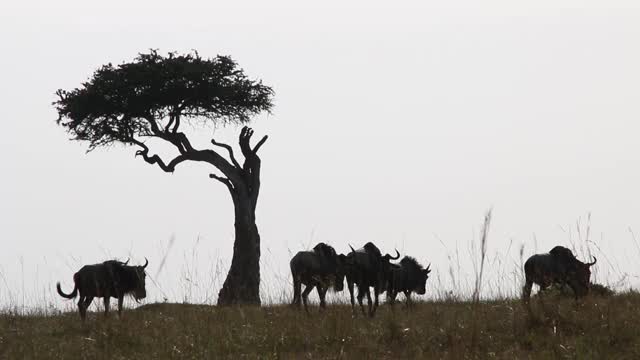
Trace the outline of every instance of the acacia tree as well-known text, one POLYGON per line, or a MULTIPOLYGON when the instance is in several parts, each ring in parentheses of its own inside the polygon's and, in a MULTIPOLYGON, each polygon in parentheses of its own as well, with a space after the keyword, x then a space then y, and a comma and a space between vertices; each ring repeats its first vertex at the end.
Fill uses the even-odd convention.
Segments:
POLYGON ((148 53, 139 55, 131 62, 118 65, 107 64, 96 70, 92 77, 80 87, 70 91, 58 90, 56 94, 59 99, 53 103, 59 115, 57 123, 65 128, 74 140, 88 141, 88 151, 118 143, 139 147, 135 155, 169 173, 173 172, 178 165, 186 161, 206 162, 220 172, 208 175, 226 186, 233 201, 235 212, 235 241, 231 266, 218 298, 218 305, 243 304, 260 304, 259 292, 260 272, 259 266, 260 250, 260 238, 255 221, 255 213, 260 187, 260 173, 261 161, 257 152, 267 139, 266 135, 253 146, 250 143, 254 131, 245 125, 239 135, 239 147, 244 158, 242 165, 237 159, 230 145, 211 140, 212 148, 196 149, 182 130, 185 123, 197 126, 234 124, 243 125, 249 122, 252 116, 271 109, 273 90, 258 80, 250 80, 231 58, 222 55, 211 59, 203 58, 196 52, 181 55, 174 53, 163 56, 152 50, 148 53), (160 139, 172 145, 178 151, 174 158, 165 161, 157 154, 151 155, 146 140, 151 138, 160 139))

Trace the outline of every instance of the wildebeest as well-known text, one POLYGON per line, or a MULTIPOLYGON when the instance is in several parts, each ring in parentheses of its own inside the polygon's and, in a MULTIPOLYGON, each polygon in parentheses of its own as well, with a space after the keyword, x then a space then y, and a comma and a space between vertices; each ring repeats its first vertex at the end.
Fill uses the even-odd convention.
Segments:
POLYGON ((111 260, 98 264, 86 265, 73 275, 74 284, 74 288, 71 294, 66 294, 62 291, 59 281, 57 284, 57 291, 60 296, 69 299, 73 299, 79 294, 78 308, 82 320, 86 319, 86 311, 89 306, 95 297, 100 297, 104 298, 105 316, 108 316, 110 299, 112 297, 118 299, 118 312, 121 316, 124 297, 127 293, 133 295, 134 299, 137 301, 146 297, 145 280, 146 276, 145 269, 148 265, 148 261, 145 257, 146 263, 141 266, 127 266, 128 262, 122 262, 115 260, 111 260))
POLYGON ((387 295, 389 303, 393 305, 396 297, 399 292, 403 292, 406 298, 406 305, 409 306, 411 293, 415 292, 419 295, 424 295, 426 292, 426 282, 429 276, 430 271, 430 265, 425 269, 419 264, 415 258, 406 255, 400 262, 399 264, 392 264, 387 289, 387 295))
POLYGON ((293 298, 292 305, 300 306, 301 300, 304 305, 305 310, 309 312, 307 305, 309 293, 316 287, 320 300, 320 307, 323 308, 326 306, 325 298, 328 288, 332 286, 335 291, 342 291, 344 286, 345 268, 346 256, 342 254, 338 255, 333 247, 321 242, 316 245, 312 251, 300 251, 290 260, 290 265, 293 281, 293 298), (301 288, 303 283, 306 287, 303 293, 301 288))
POLYGON ((523 300, 528 303, 533 283, 539 285, 541 292, 555 282, 562 285, 567 284, 573 291, 576 299, 587 294, 590 286, 590 267, 596 263, 597 259, 593 256, 593 262, 589 263, 584 263, 577 259, 569 249, 559 246, 555 246, 548 254, 536 254, 531 256, 524 264, 525 276, 526 280, 523 289, 523 300))
POLYGON ((389 260, 396 260, 401 256, 397 250, 395 258, 388 254, 382 256, 380 250, 373 243, 369 242, 362 249, 356 250, 351 247, 352 252, 347 255, 347 281, 353 313, 355 313, 354 284, 358 287, 358 302, 361 308, 363 314, 365 314, 363 303, 363 296, 367 296, 369 316, 373 316, 379 304, 378 298, 380 294, 386 290, 391 265, 389 260), (372 303, 369 287, 373 287, 375 301, 372 303))

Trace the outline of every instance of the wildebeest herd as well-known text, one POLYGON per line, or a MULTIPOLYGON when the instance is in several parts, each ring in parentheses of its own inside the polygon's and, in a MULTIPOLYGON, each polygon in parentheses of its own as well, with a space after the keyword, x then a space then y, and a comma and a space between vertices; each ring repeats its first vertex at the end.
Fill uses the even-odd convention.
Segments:
POLYGON ((289 261, 293 280, 293 305, 303 305, 308 313, 308 295, 316 287, 320 300, 320 307, 324 308, 326 304, 325 299, 327 290, 332 287, 337 291, 343 291, 345 277, 347 282, 353 311, 355 312, 354 285, 359 292, 357 298, 364 315, 363 299, 366 294, 368 305, 368 315, 373 316, 379 304, 379 295, 386 291, 394 300, 397 292, 404 292, 409 303, 411 292, 425 294, 425 285, 430 269, 425 269, 414 259, 407 256, 398 264, 394 264, 390 261, 399 259, 400 255, 396 249, 396 257, 389 254, 383 255, 373 243, 369 242, 363 248, 356 250, 352 248, 350 254, 337 254, 334 248, 324 243, 317 244, 312 251, 300 251, 289 261), (371 297, 370 288, 374 289, 374 301, 371 297), (302 285, 306 285, 303 293, 302 285))
MULTIPOLYGON (((352 309, 356 313, 354 290, 358 290, 357 298, 363 315, 374 316, 379 304, 379 296, 386 291, 388 304, 393 305, 398 293, 404 293, 407 307, 411 305, 411 293, 422 295, 426 293, 426 282, 431 271, 430 265, 425 268, 413 257, 405 256, 398 264, 391 261, 400 259, 400 253, 395 249, 395 256, 388 254, 383 255, 377 246, 370 242, 357 250, 352 247, 348 254, 338 254, 332 246, 321 242, 308 251, 300 251, 290 260, 290 267, 293 280, 293 306, 303 306, 308 313, 308 296, 315 287, 319 296, 321 309, 326 307, 326 293, 330 287, 337 291, 343 291, 346 278, 352 309), (368 311, 364 311, 363 298, 367 297, 368 311), (369 289, 373 287, 373 300, 369 289), (306 286, 302 292, 302 285, 306 286)), ((86 319, 86 311, 95 297, 103 298, 105 315, 108 315, 111 297, 118 299, 118 310, 121 315, 124 295, 131 294, 137 302, 146 297, 145 283, 147 259, 143 266, 131 266, 126 262, 111 260, 98 264, 84 266, 73 275, 74 287, 71 294, 63 293, 59 282, 57 286, 58 295, 71 300, 79 295, 78 308, 82 320, 86 319)), ((523 289, 523 300, 528 303, 533 284, 537 284, 542 292, 552 284, 567 285, 573 290, 576 298, 587 295, 590 287, 590 268, 597 262, 584 263, 577 259, 569 249, 561 246, 555 246, 549 253, 532 255, 524 264, 525 282, 523 289)))

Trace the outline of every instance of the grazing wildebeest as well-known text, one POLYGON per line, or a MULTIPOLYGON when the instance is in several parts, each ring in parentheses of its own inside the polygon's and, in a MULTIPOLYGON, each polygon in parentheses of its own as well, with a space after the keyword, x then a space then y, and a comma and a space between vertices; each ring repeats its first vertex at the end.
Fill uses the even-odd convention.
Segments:
POLYGON ((576 300, 581 296, 585 296, 589 292, 591 274, 590 267, 596 263, 597 259, 593 257, 594 261, 590 263, 584 263, 577 259, 569 249, 559 246, 555 246, 548 254, 536 254, 532 256, 526 261, 524 266, 526 282, 523 288, 523 300, 528 303, 533 283, 539 285, 541 292, 554 283, 562 285, 566 284, 573 290, 576 300))
POLYGON ((84 266, 77 272, 73 275, 74 284, 74 288, 71 294, 66 294, 62 291, 59 281, 57 284, 57 291, 60 296, 69 299, 73 299, 79 294, 78 308, 82 320, 86 319, 86 311, 89 306, 95 297, 100 297, 104 298, 105 316, 108 316, 110 299, 112 297, 118 299, 118 312, 120 316, 122 312, 123 301, 125 294, 132 294, 135 300, 137 301, 146 297, 145 280, 145 269, 148 265, 148 261, 145 257, 146 263, 141 266, 128 266, 128 259, 125 263, 115 260, 111 260, 98 264, 84 266))
POLYGON ((413 257, 405 256, 400 262, 399 264, 392 264, 387 289, 388 302, 393 305, 396 297, 399 292, 403 292, 406 298, 406 306, 409 307, 411 293, 415 292, 419 295, 424 295, 426 292, 426 282, 429 276, 430 271, 430 264, 425 270, 413 257))
POLYGON ((367 296, 369 316, 373 316, 379 304, 379 295, 386 290, 388 280, 391 266, 390 260, 396 260, 401 256, 397 250, 395 258, 389 254, 382 256, 380 250, 373 243, 367 242, 362 249, 355 250, 350 245, 352 252, 347 257, 347 281, 353 313, 355 314, 354 283, 358 287, 358 302, 361 308, 363 315, 365 314, 363 303, 363 299, 365 295, 367 296), (372 305, 372 302, 370 291, 369 287, 373 287, 375 300, 372 305))
POLYGON ((305 311, 309 312, 307 304, 309 293, 316 287, 320 300, 320 307, 325 308, 326 304, 325 299, 326 293, 329 287, 333 287, 335 291, 342 291, 344 286, 345 268, 346 256, 342 254, 338 255, 333 247, 321 242, 316 245, 312 251, 300 251, 290 260, 290 265, 293 281, 293 298, 292 305, 300 306, 301 300, 304 305, 305 311), (303 293, 301 288, 303 283, 306 287, 303 293))

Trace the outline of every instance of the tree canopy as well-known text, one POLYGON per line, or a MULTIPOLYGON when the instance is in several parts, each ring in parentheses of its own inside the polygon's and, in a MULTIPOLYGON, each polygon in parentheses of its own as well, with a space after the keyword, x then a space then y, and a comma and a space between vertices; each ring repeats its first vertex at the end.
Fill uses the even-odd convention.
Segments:
POLYGON ((172 52, 164 56, 153 50, 145 54, 141 53, 131 62, 115 66, 110 63, 96 70, 92 77, 80 87, 70 91, 60 90, 56 92, 59 99, 53 103, 59 113, 58 124, 66 128, 74 140, 84 140, 89 142, 89 151, 101 146, 107 146, 118 142, 138 145, 146 149, 140 138, 158 137, 171 142, 181 149, 176 140, 181 123, 197 119, 216 124, 244 124, 250 121, 251 117, 263 111, 271 111, 273 90, 260 81, 249 79, 229 56, 219 56, 210 59, 201 57, 197 52, 180 55, 172 52))

